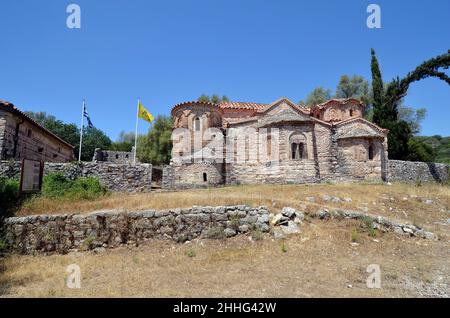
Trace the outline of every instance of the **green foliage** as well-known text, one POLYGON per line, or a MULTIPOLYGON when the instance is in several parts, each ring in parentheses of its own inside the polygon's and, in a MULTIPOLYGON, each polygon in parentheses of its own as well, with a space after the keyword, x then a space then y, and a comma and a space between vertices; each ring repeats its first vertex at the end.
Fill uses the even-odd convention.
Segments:
POLYGON ((205 94, 202 94, 197 100, 200 102, 210 102, 218 104, 218 103, 223 102, 228 102, 230 101, 228 97, 225 95, 224 95, 221 97, 220 97, 216 94, 209 96, 205 94))
MULTIPOLYGON (((75 147, 74 150, 74 157, 78 159, 80 137, 79 128, 74 123, 67 124, 44 112, 27 112, 25 113, 35 120, 44 127, 49 130, 62 139, 75 147)), ((92 128, 85 128, 83 135, 83 144, 81 158, 84 161, 91 161, 94 153, 95 148, 109 149, 111 145, 111 140, 100 130, 94 127, 92 128)))
MULTIPOLYGON (((399 110, 403 99, 406 95, 410 85, 414 82, 430 77, 436 77, 445 81, 450 85, 450 78, 443 72, 439 71, 440 68, 447 69, 450 65, 450 51, 424 62, 406 75, 403 79, 395 78, 384 88, 383 85, 377 59, 376 59, 374 50, 372 48, 372 61, 371 65, 372 71, 372 82, 374 98, 374 109, 373 120, 379 126, 390 130, 389 137, 389 155, 391 159, 407 160, 409 156, 416 156, 417 154, 410 154, 408 150, 417 150, 420 146, 416 143, 410 141, 414 133, 418 133, 418 125, 425 115, 425 113, 421 108, 411 122, 411 112, 404 114, 399 114, 399 110)), ((420 154, 424 155, 422 150, 420 154)))
POLYGON ((421 140, 412 138, 408 142, 408 154, 406 158, 407 160, 411 161, 434 162, 436 155, 436 154, 433 148, 429 145, 422 141, 421 140))
POLYGON ((81 156, 82 161, 91 161, 94 154, 95 148, 106 149, 110 148, 112 143, 109 137, 102 131, 94 127, 92 128, 85 128, 83 135, 82 155, 81 156))
POLYGON ((412 134, 415 135, 419 133, 420 131, 420 126, 425 117, 427 112, 425 108, 420 108, 416 109, 409 107, 406 106, 401 103, 398 108, 398 116, 399 120, 402 120, 408 123, 411 129, 412 134))
POLYGON ((19 203, 19 182, 15 179, 0 177, 0 218, 11 215, 12 211, 16 208, 19 203))
POLYGON ((224 230, 224 228, 220 226, 213 226, 215 227, 211 227, 207 230, 206 237, 210 239, 224 239, 226 236, 224 230))
POLYGON ((251 232, 251 236, 252 240, 257 241, 259 241, 263 239, 263 233, 260 229, 254 228, 251 232))
POLYGON ((196 256, 196 252, 192 249, 189 249, 186 253, 187 256, 191 258, 195 257, 196 256))
POLYGON ((287 251, 287 247, 284 241, 281 243, 281 250, 283 253, 287 253, 288 249, 287 251))
POLYGON ((147 135, 142 136, 138 136, 137 156, 140 161, 145 163, 147 162, 155 165, 166 164, 170 162, 172 146, 171 136, 173 124, 171 117, 163 116, 159 115, 152 124, 147 135))
POLYGON ((372 83, 372 91, 373 119, 375 123, 381 122, 384 102, 384 86, 380 69, 379 68, 378 60, 377 60, 374 49, 372 47, 371 52, 371 61, 372 83))
POLYGON ((134 145, 135 139, 135 134, 132 132, 128 132, 122 131, 119 136, 118 140, 112 143, 109 149, 109 150, 118 151, 131 152, 134 145))
POLYGON ((331 91, 332 90, 321 87, 317 87, 307 96, 306 101, 300 101, 299 104, 303 104, 307 106, 311 106, 315 105, 320 104, 330 99, 331 99, 331 91))
POLYGON ((439 135, 434 135, 436 136, 426 137, 427 136, 414 137, 414 140, 420 141, 432 148, 435 155, 434 162, 450 164, 450 137, 443 137, 439 135))
POLYGON ((352 231, 351 236, 351 241, 354 243, 358 243, 362 240, 361 239, 360 235, 357 229, 355 227, 352 231))
POLYGON ((336 93, 335 98, 353 98, 361 100, 365 105, 369 105, 371 102, 370 92, 369 85, 368 81, 362 76, 354 75, 351 78, 347 75, 342 75, 336 89, 336 93))
POLYGON ((53 173, 44 177, 42 189, 42 195, 51 198, 59 198, 80 199, 85 200, 94 199, 106 194, 107 193, 106 189, 102 186, 97 178, 87 177, 89 178, 78 178, 74 180, 71 180, 61 173, 53 173))

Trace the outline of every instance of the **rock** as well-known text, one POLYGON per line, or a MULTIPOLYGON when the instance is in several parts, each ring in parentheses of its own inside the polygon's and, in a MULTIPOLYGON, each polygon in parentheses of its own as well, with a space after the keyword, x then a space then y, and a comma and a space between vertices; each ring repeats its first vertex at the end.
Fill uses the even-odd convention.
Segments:
POLYGON ((315 197, 306 197, 306 200, 310 202, 315 202, 315 197))
POLYGON ((286 223, 289 219, 281 214, 282 213, 279 213, 273 217, 271 222, 273 225, 277 225, 286 223))
POLYGON ((429 199, 428 198, 425 202, 425 204, 428 204, 429 205, 433 203, 433 200, 429 199))
POLYGON ((245 224, 240 226, 239 227, 238 229, 240 231, 238 232, 245 233, 249 231, 249 226, 245 224))
POLYGON ((321 219, 328 219, 332 216, 331 215, 328 210, 319 210, 317 213, 317 214, 320 220, 321 219))
POLYGON ((281 212, 281 214, 289 218, 291 218, 296 212, 296 210, 290 207, 284 207, 281 212))
POLYGON ((291 234, 299 233, 300 231, 300 230, 297 224, 293 221, 290 221, 286 224, 288 225, 281 225, 280 228, 284 233, 288 235, 291 234))
POLYGON ((275 228, 274 227, 272 234, 275 239, 283 239, 287 236, 286 235, 279 227, 275 228))
POLYGON ((224 231, 225 236, 228 237, 232 237, 236 235, 236 233, 237 235, 236 230, 230 228, 226 228, 224 231))
POLYGON ((432 240, 436 240, 438 238, 431 232, 429 232, 425 231, 424 234, 424 238, 432 240))
POLYGON ((343 199, 345 202, 352 202, 352 198, 348 197, 343 199))
POLYGON ((94 249, 93 252, 97 254, 107 251, 106 250, 104 247, 98 247, 94 249))
POLYGON ((403 227, 403 231, 406 233, 413 235, 414 233, 414 232, 411 228, 407 227, 403 227))
POLYGON ((332 197, 331 201, 335 203, 340 202, 341 202, 341 199, 338 197, 332 197))
POLYGON ((322 200, 328 202, 326 201, 330 201, 333 197, 328 195, 323 195, 322 198, 322 200))

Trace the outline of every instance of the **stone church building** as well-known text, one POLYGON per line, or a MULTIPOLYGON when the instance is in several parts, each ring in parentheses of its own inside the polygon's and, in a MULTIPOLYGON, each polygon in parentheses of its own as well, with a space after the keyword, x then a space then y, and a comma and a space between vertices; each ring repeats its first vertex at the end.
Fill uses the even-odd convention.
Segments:
POLYGON ((172 110, 175 131, 180 128, 203 137, 202 146, 204 151, 207 142, 217 138, 225 141, 234 130, 236 138, 247 129, 264 133, 251 142, 247 140, 239 146, 244 153, 244 160, 236 160, 237 144, 230 146, 224 141, 223 153, 225 158, 231 153, 235 152, 231 160, 220 162, 213 161, 195 155, 193 149, 186 157, 186 150, 179 145, 181 139, 173 138, 172 162, 167 171, 172 187, 185 187, 232 184, 281 183, 307 183, 328 180, 386 180, 388 151, 387 146, 387 130, 379 127, 363 118, 364 106, 358 99, 333 99, 321 104, 308 108, 296 104, 284 97, 270 104, 264 104, 248 102, 222 102, 218 104, 197 101, 180 103, 174 106, 172 110), (260 153, 262 149, 265 155, 263 160, 246 160, 254 153, 260 153), (215 134, 204 136, 209 128, 215 128, 215 134), (186 158, 183 160, 174 160, 174 158, 186 158), (272 158, 276 151, 276 161, 272 158))

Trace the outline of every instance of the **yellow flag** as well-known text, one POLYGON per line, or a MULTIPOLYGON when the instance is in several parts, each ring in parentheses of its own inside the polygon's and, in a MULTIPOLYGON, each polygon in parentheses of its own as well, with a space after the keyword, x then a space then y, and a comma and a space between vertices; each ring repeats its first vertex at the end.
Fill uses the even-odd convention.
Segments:
POLYGON ((139 107, 138 113, 138 117, 141 118, 146 121, 150 123, 154 120, 154 118, 150 112, 142 105, 140 101, 139 102, 138 108, 139 107))

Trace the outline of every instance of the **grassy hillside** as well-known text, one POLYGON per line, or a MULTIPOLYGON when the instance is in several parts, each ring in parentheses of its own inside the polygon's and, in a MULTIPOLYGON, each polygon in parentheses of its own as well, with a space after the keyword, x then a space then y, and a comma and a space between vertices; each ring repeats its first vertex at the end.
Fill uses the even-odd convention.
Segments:
POLYGON ((417 139, 422 141, 429 145, 434 149, 436 153, 436 157, 435 162, 438 162, 450 164, 450 137, 444 137, 437 135, 433 136, 428 136, 430 137, 424 136, 416 137, 417 139))

